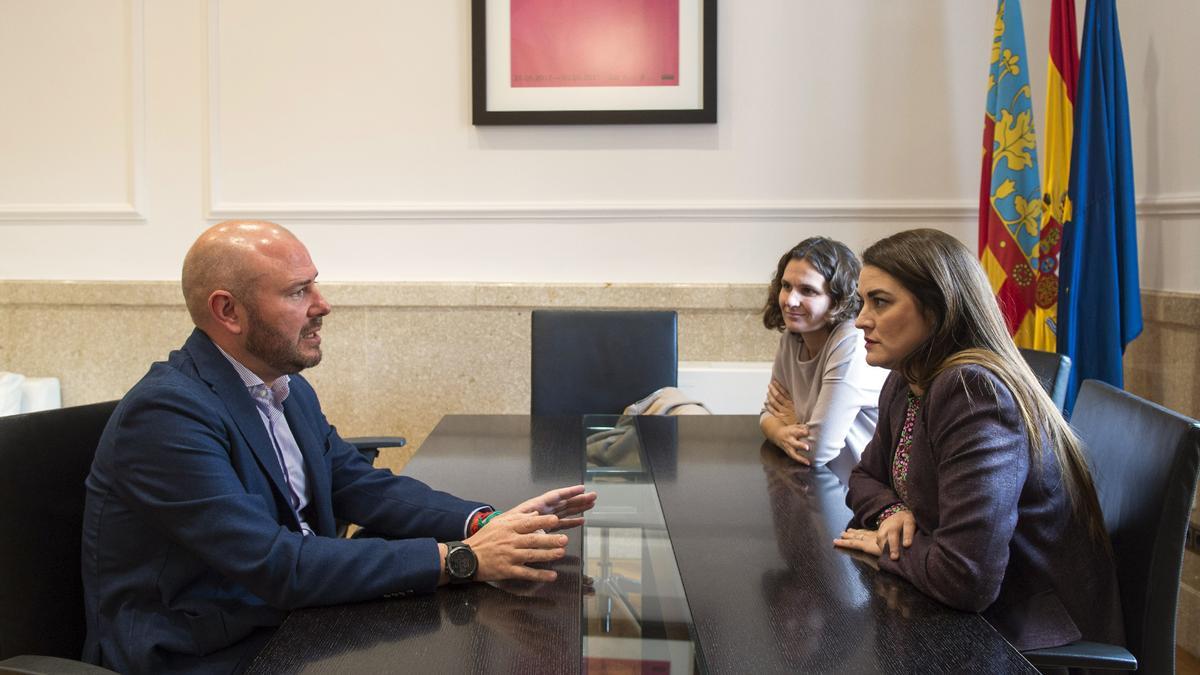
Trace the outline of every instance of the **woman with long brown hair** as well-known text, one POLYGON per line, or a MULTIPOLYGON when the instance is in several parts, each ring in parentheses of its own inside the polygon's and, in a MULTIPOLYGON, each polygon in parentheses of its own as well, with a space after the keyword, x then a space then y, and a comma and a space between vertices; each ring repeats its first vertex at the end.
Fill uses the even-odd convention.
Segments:
POLYGON ((983 270, 965 245, 944 232, 925 229, 902 232, 877 242, 865 251, 858 292, 865 303, 856 323, 864 331, 868 363, 893 370, 881 393, 879 425, 850 479, 847 500, 857 521, 834 544, 876 555, 881 568, 905 577, 923 592, 957 609, 982 613, 1018 650, 1055 646, 1081 639, 1123 644, 1123 631, 1114 566, 1094 487, 1079 442, 1014 345, 983 270))

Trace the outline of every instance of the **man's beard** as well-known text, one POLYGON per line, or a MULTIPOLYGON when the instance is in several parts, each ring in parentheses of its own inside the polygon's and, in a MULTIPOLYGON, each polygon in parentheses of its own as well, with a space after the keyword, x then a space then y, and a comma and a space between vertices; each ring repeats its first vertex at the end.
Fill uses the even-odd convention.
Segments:
POLYGON ((295 374, 306 368, 314 367, 320 363, 322 354, 318 345, 314 355, 306 355, 301 352, 299 345, 300 335, 309 333, 322 325, 322 317, 316 317, 307 323, 300 334, 289 336, 259 321, 257 313, 253 308, 248 307, 248 321, 246 350, 263 361, 275 371, 286 374, 295 374))

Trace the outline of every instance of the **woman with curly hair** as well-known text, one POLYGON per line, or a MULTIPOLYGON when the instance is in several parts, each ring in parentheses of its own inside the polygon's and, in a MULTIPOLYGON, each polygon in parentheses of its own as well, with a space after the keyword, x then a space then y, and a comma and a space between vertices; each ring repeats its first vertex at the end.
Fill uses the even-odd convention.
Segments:
POLYGON ((860 264, 851 250, 843 244, 820 236, 806 239, 785 253, 779 260, 762 314, 765 327, 782 332, 760 421, 764 436, 800 464, 825 464, 836 460, 847 471, 854 465, 876 427, 878 394, 888 371, 867 365, 862 334, 853 324, 861 303, 856 293, 860 264))

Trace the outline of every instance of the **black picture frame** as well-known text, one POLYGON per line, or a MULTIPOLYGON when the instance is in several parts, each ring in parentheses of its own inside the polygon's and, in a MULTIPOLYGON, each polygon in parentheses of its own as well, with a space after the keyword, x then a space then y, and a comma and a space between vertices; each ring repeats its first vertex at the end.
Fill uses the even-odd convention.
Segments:
MULTIPOLYGON (((604 100, 588 103, 584 109, 546 109, 535 104, 527 106, 521 103, 495 104, 499 95, 517 90, 494 74, 489 88, 488 37, 488 4, 508 9, 510 0, 472 0, 471 10, 472 36, 472 124, 477 125, 647 124, 714 123, 717 119, 717 0, 680 0, 682 6, 686 3, 700 13, 695 24, 700 33, 695 40, 699 53, 680 54, 681 65, 688 58, 692 59, 692 68, 699 68, 699 77, 694 78, 700 90, 694 93, 695 106, 645 108, 647 101, 638 97, 650 88, 644 87, 598 87, 591 98, 604 100)), ((493 51, 508 55, 507 44, 492 45, 493 51)), ((542 95, 554 96, 555 87, 545 87, 542 95)), ((580 89, 576 87, 563 87, 563 92, 580 89)), ((681 38, 681 53, 685 41, 681 38)))

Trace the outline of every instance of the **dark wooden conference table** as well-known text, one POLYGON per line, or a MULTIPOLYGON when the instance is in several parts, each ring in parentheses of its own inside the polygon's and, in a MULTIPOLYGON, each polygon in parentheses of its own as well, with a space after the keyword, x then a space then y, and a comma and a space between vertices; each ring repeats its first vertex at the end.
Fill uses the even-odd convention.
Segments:
POLYGON ((571 532, 567 558, 552 565, 560 573, 554 584, 499 587, 480 583, 439 589, 435 594, 293 611, 252 665, 249 672, 359 672, 676 673, 871 672, 891 673, 1038 672, 979 615, 954 611, 926 597, 901 578, 874 569, 869 560, 834 549, 831 542, 850 518, 839 472, 798 466, 761 438, 756 416, 589 417, 470 416, 446 416, 403 472, 440 489, 505 508, 548 489, 583 482, 600 497, 584 528, 571 532))

